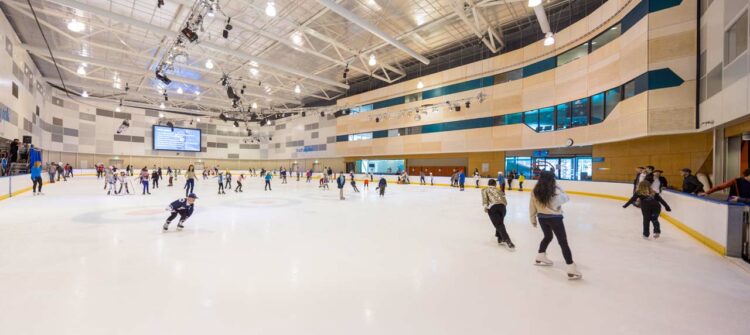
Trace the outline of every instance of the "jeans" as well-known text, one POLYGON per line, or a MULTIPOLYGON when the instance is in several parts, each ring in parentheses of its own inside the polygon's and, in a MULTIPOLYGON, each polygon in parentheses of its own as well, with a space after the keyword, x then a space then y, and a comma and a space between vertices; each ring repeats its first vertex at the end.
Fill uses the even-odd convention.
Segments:
POLYGON ((661 210, 661 206, 657 203, 655 206, 642 201, 642 205, 641 209, 643 218, 643 236, 648 237, 650 234, 650 224, 653 223, 654 228, 653 232, 656 234, 660 234, 660 224, 658 220, 661 210))
POLYGON ((193 178, 189 178, 191 179, 187 179, 186 183, 184 187, 186 191, 186 196, 187 196, 191 193, 193 193, 195 182, 193 178))
POLYGON ((42 188, 43 182, 41 177, 34 177, 36 178, 32 178, 33 184, 33 192, 41 192, 42 190, 42 188), (37 191, 37 187, 38 185, 38 189, 37 191))
POLYGON ((568 244, 567 237, 562 216, 556 216, 538 215, 538 221, 544 235, 544 237, 540 244, 538 252, 541 253, 545 253, 548 246, 554 237, 556 237, 562 251, 566 264, 573 264, 572 254, 568 244))
POLYGON ((149 184, 148 180, 144 180, 140 183, 142 183, 143 189, 143 194, 149 193, 150 195, 149 188, 149 184))
POLYGON ((506 228, 504 224, 504 218, 506 214, 506 206, 502 204, 495 204, 489 208, 488 214, 492 223, 496 230, 495 235, 499 241, 510 241, 510 238, 507 232, 506 228))
POLYGON ((264 190, 271 190, 271 185, 270 180, 266 180, 265 183, 264 190))

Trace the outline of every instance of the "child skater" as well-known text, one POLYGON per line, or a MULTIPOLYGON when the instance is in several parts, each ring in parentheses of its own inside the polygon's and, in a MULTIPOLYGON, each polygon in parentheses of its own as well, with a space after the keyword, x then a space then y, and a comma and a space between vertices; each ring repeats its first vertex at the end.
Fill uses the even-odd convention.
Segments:
POLYGON ((363 189, 368 189, 369 191, 369 180, 366 175, 363 181, 363 189))
POLYGON ((152 189, 155 189, 159 187, 158 182, 159 184, 159 179, 160 177, 157 170, 153 170, 152 175, 152 189))
POLYGON ((118 180, 117 173, 112 171, 107 172, 107 176, 108 190, 107 195, 111 195, 113 192, 116 196, 118 193, 116 186, 117 180, 118 180))
POLYGON ((327 174, 324 173, 320 179, 319 182, 319 188, 322 188, 328 190, 329 188, 328 184, 329 184, 327 177, 327 174))
POLYGON ((232 179, 232 175, 230 171, 228 170, 226 171, 225 180, 225 189, 232 189, 232 185, 231 183, 232 179))
POLYGON ((139 178, 143 188, 143 195, 148 194, 150 195, 149 188, 149 174, 147 169, 148 168, 144 166, 144 167, 141 171, 139 178))
MULTIPOLYGON (((356 182, 354 178, 352 177, 350 183, 353 188, 355 192, 355 193, 359 193, 360 192, 356 185, 356 182)), ((351 175, 353 176, 353 174, 351 175)))
POLYGON ((506 201, 505 193, 501 191, 501 189, 497 187, 497 182, 493 179, 488 180, 488 187, 481 191, 482 199, 482 203, 484 207, 484 211, 488 214, 492 223, 496 230, 495 235, 499 244, 506 243, 509 249, 515 249, 515 245, 513 244, 505 227, 504 220, 506 213, 507 199, 506 201))
POLYGON ((194 201, 199 198, 194 194, 192 193, 186 198, 179 199, 173 202, 168 206, 166 210, 171 211, 170 215, 163 226, 163 231, 167 231, 172 220, 178 215, 181 216, 176 229, 180 230, 184 228, 183 223, 192 215, 194 208, 194 201))
POLYGON ((218 194, 225 194, 224 189, 224 174, 220 172, 217 177, 219 189, 218 190, 218 194))
POLYGON ((658 239, 660 235, 660 224, 658 220, 661 210, 662 204, 668 212, 672 211, 670 207, 657 192, 652 189, 651 183, 646 180, 639 182, 637 191, 623 207, 626 208, 640 198, 641 209, 643 218, 643 238, 648 240, 650 233, 650 223, 653 223, 654 229, 654 238, 658 239))
POLYGON ((242 189, 242 183, 244 180, 245 179, 244 174, 240 174, 240 175, 237 179, 237 185, 235 189, 235 192, 243 192, 242 189))
POLYGON ((117 194, 121 194, 123 187, 124 186, 126 193, 127 194, 131 194, 129 193, 129 189, 128 182, 126 176, 126 172, 122 171, 119 175, 118 177, 118 181, 120 184, 119 191, 118 189, 117 194))

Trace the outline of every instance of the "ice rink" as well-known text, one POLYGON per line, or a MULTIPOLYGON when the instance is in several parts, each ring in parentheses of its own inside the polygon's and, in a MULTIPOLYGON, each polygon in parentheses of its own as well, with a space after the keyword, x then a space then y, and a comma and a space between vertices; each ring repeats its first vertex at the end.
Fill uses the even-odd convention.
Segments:
POLYGON ((373 186, 356 195, 347 184, 347 201, 340 201, 334 183, 328 192, 292 178, 286 186, 274 179, 272 192, 264 192, 259 177, 245 181, 245 193, 217 195, 216 179, 198 182, 195 213, 182 232, 161 232, 168 203, 184 195, 182 178, 170 189, 165 179, 153 195, 106 196, 102 182, 92 177, 78 177, 72 181, 45 186, 45 196, 32 197, 31 192, 0 202, 0 334, 433 334, 750 334, 750 272, 715 253, 662 219, 662 238, 646 241, 641 238, 641 214, 637 208, 622 209, 619 201, 574 195, 565 208, 566 225, 573 254, 584 280, 567 281, 560 249, 554 240, 547 252, 556 265, 546 268, 532 265, 542 233, 528 223, 528 192, 509 191, 508 230, 518 249, 514 252, 498 245, 477 189, 389 185, 385 198, 379 198, 373 186))

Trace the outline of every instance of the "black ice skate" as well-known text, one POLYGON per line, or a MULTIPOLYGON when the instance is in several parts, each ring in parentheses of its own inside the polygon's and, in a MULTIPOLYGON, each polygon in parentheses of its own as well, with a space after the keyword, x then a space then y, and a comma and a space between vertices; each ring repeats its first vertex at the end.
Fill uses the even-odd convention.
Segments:
POLYGON ((179 222, 177 226, 178 231, 179 230, 182 230, 184 228, 183 223, 184 222, 179 222))
POLYGON ((166 222, 163 226, 163 231, 167 231, 169 226, 170 222, 166 222))

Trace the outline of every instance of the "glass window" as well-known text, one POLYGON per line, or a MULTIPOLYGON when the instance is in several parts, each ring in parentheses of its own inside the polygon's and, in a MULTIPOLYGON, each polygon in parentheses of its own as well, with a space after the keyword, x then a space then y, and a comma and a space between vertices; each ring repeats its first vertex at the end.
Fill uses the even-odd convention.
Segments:
POLYGON ((367 133, 353 134, 349 135, 348 140, 349 141, 369 140, 373 139, 373 135, 372 131, 367 133))
POLYGON ((579 58, 588 55, 588 42, 587 42, 564 53, 559 55, 557 58, 557 62, 558 66, 561 66, 579 58))
POLYGON ((592 157, 577 157, 576 162, 577 174, 578 180, 587 181, 592 181, 593 163, 592 157))
POLYGON ((748 46, 748 15, 746 11, 725 33, 724 40, 724 65, 726 66, 733 61, 740 55, 745 52, 748 46))
POLYGON ((591 42, 591 50, 592 52, 614 40, 620 36, 621 32, 621 28, 619 24, 613 27, 612 27, 605 32, 601 34, 594 38, 591 42))
POLYGON ((524 113, 524 123, 534 131, 538 131, 539 129, 539 114, 537 110, 532 110, 534 111, 529 111, 524 113))
POLYGON ((546 107, 548 108, 543 108, 539 110, 539 131, 545 132, 546 131, 553 131, 555 128, 555 116, 554 111, 555 111, 554 107, 546 107))
POLYGON ((520 79, 523 77, 523 72, 521 67, 520 69, 518 69, 507 72, 502 73, 495 75, 494 80, 494 84, 499 84, 508 82, 520 79))
POLYGON ((596 124, 601 123, 604 119, 605 115, 604 110, 604 93, 600 93, 595 95, 591 97, 591 124, 596 124))
POLYGON ((570 119, 571 115, 570 108, 570 104, 568 103, 557 105, 556 110, 556 119, 557 129, 565 129, 570 127, 570 119))
POLYGON ((575 127, 588 125, 589 117, 589 109, 588 98, 584 98, 572 102, 572 127, 575 127))
POLYGON ((351 113, 354 114, 358 113, 363 112, 371 111, 373 109, 373 105, 371 104, 367 104, 369 105, 364 105, 356 107, 351 109, 351 113))
POLYGON ((707 99, 709 99, 722 90, 722 79, 723 75, 722 68, 721 64, 717 64, 717 65, 714 69, 710 71, 707 77, 707 99))
POLYGON ((400 136, 399 129, 392 129, 388 130, 388 137, 396 137, 400 136))
POLYGON ((625 84, 623 88, 624 93, 623 95, 624 99, 627 99, 634 96, 636 93, 635 86, 635 82, 634 80, 625 84))
POLYGON ((405 160, 362 160, 357 162, 361 171, 366 172, 370 172, 374 174, 396 174, 400 171, 405 171, 405 160))
POLYGON ((606 92, 605 101, 605 119, 611 113, 620 101, 621 94, 621 90, 619 87, 610 90, 606 92))
POLYGON ((405 96, 405 103, 408 103, 420 100, 421 98, 421 92, 417 92, 419 93, 416 93, 408 95, 405 96))
POLYGON ((512 113, 514 114, 510 114, 504 115, 505 121, 504 125, 505 124, 507 125, 518 124, 522 123, 522 113, 512 113))

